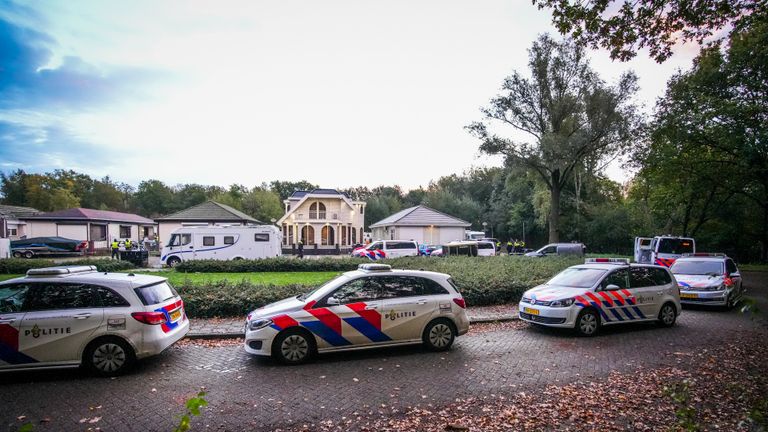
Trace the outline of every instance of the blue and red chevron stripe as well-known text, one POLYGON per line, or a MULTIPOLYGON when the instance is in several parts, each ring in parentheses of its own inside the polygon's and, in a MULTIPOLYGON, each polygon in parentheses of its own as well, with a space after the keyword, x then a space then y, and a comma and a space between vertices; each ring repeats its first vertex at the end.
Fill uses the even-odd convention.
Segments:
POLYGON ((174 310, 183 306, 183 300, 179 300, 172 304, 156 309, 155 308, 155 312, 162 312, 165 316, 166 321, 160 325, 163 332, 167 333, 171 331, 177 327, 186 317, 182 310, 182 317, 175 322, 171 322, 170 312, 174 310))
MULTIPOLYGON (((352 344, 342 334, 342 321, 340 317, 327 308, 313 308, 317 301, 312 301, 307 303, 303 309, 312 315, 317 320, 308 320, 300 322, 289 316, 284 314, 272 318, 272 328, 279 331, 294 326, 303 326, 333 346, 342 346, 352 344)), ((381 315, 378 311, 366 309, 368 305, 362 302, 345 305, 359 316, 343 319, 349 325, 373 342, 380 342, 392 340, 381 331, 381 315)))
POLYGON ((676 260, 675 258, 656 258, 654 264, 657 265, 661 266, 670 267, 673 265, 676 260))
POLYGON ((614 319, 618 321, 630 320, 647 318, 636 305, 636 298, 626 289, 596 293, 588 292, 574 298, 576 304, 582 307, 593 306, 598 310, 604 320, 608 322, 612 321, 608 314, 609 311, 614 319), (632 312, 638 315, 635 317, 632 312))
POLYGON ((0 324, 0 361, 12 364, 37 363, 37 360, 23 353, 19 352, 19 333, 16 328, 7 324, 0 324))

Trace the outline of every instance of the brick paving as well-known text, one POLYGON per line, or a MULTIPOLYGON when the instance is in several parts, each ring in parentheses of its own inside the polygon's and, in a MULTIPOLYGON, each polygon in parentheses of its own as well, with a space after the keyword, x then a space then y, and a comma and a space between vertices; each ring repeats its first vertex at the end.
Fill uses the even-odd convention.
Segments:
MULTIPOLYGON (((97 379, 76 371, 29 372, 0 375, 0 428, 11 430, 20 425, 19 415, 36 424, 35 430, 76 431, 99 427, 103 430, 170 430, 183 408, 184 401, 203 385, 209 393, 209 406, 202 417, 193 420, 194 430, 268 430, 331 419, 397 415, 414 406, 430 409, 463 398, 537 391, 546 385, 605 378, 610 371, 632 372, 638 369, 678 365, 692 354, 727 341, 736 333, 755 333, 763 337, 768 334, 764 325, 735 311, 722 311, 697 308, 685 310, 674 328, 664 329, 652 324, 642 324, 608 327, 596 338, 576 338, 569 332, 529 326, 519 322, 501 326, 479 325, 466 336, 459 338, 451 351, 443 353, 428 352, 418 346, 323 355, 316 362, 296 367, 279 366, 270 360, 251 357, 238 346, 210 347, 191 345, 173 347, 162 355, 143 362, 135 373, 115 379, 97 379)), ((759 287, 748 279, 752 295, 759 294, 764 302, 768 275, 762 274, 759 287)))

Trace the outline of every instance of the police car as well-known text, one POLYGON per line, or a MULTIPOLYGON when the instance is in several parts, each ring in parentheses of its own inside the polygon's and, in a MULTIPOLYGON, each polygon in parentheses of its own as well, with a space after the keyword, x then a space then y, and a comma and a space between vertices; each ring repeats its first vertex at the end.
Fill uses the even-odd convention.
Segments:
POLYGON ((733 260, 724 254, 712 253, 694 253, 684 255, 676 260, 671 268, 680 289, 681 303, 720 306, 730 308, 737 304, 743 298, 745 291, 740 273, 733 260))
POLYGON ((586 259, 585 264, 573 266, 561 272, 546 283, 525 292, 519 306, 519 316, 523 321, 553 327, 574 328, 579 335, 588 336, 596 334, 601 326, 630 322, 656 321, 663 326, 673 326, 681 310, 679 293, 676 281, 667 268, 653 265, 629 264, 628 259, 600 258, 586 259))
POLYGON ((421 343, 431 350, 440 351, 449 349, 457 336, 465 334, 469 327, 464 300, 449 275, 425 271, 393 270, 389 265, 375 264, 361 264, 356 271, 348 272, 305 294, 285 299, 255 310, 248 315, 246 320, 245 349, 248 353, 272 357, 286 364, 297 364, 307 361, 317 353, 421 343))
POLYGON ((95 266, 63 266, 28 270, 25 277, 0 282, 0 371, 74 366, 83 365, 98 375, 109 376, 121 374, 130 368, 136 360, 160 353, 185 335, 190 327, 182 300, 164 278, 155 276, 97 272, 95 266))

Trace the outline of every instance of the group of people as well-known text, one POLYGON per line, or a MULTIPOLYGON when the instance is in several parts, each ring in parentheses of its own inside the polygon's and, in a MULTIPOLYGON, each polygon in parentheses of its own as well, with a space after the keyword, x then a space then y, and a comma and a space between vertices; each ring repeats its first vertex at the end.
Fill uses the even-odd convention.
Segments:
POLYGON ((511 239, 507 241, 507 246, 506 246, 508 255, 509 254, 517 253, 521 253, 524 252, 525 246, 525 242, 521 240, 515 239, 513 240, 511 239))

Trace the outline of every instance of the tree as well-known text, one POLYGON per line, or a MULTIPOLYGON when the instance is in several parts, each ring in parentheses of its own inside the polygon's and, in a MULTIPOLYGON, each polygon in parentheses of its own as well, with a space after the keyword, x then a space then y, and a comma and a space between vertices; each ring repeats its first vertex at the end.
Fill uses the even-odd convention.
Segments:
POLYGON ((584 54, 584 49, 569 40, 558 42, 542 34, 529 51, 530 80, 515 72, 504 80, 502 94, 492 99, 488 108, 482 109, 485 122, 475 122, 466 128, 482 141, 480 151, 490 154, 500 154, 537 172, 550 191, 549 228, 549 242, 560 241, 559 225, 561 194, 575 169, 590 165, 599 171, 601 166, 587 162, 608 160, 624 150, 639 135, 641 122, 632 98, 637 89, 637 77, 631 73, 624 73, 615 86, 607 86, 591 68, 584 54), (503 137, 489 130, 490 125, 511 128, 532 138, 532 142, 503 137))
POLYGON ((294 192, 298 190, 311 190, 316 189, 319 187, 305 180, 303 180, 296 182, 275 180, 270 183, 269 189, 276 193, 281 201, 286 199, 294 192))
MULTIPOLYGON (((650 147, 637 157, 642 161, 643 168, 640 174, 644 180, 652 182, 657 178, 682 179, 690 184, 681 192, 695 195, 683 201, 678 205, 692 210, 693 224, 701 225, 720 213, 722 209, 736 204, 731 201, 735 194, 747 201, 742 205, 753 208, 753 218, 757 223, 743 225, 748 229, 755 229, 749 235, 760 242, 760 261, 768 261, 768 127, 768 14, 753 16, 749 27, 731 34, 727 50, 723 51, 718 47, 707 48, 698 56, 691 71, 679 74, 670 80, 666 94, 657 104, 650 147), (667 160, 664 164, 654 165, 653 161, 667 160)), ((733 223, 732 217, 726 216, 726 223, 733 223)), ((657 199, 654 207, 658 209, 660 204, 657 199)), ((674 184, 668 190, 675 191, 674 184)))
POLYGON ((269 190, 264 187, 254 187, 251 191, 243 196, 242 205, 242 210, 247 214, 265 223, 269 223, 273 219, 277 220, 283 215, 284 209, 279 196, 274 192, 269 190))
POLYGON ((136 192, 133 196, 135 207, 140 214, 149 217, 155 217, 169 214, 174 210, 173 203, 173 192, 169 187, 159 180, 148 180, 140 183, 136 192))
POLYGON ((600 0, 584 1, 560 0, 532 0, 540 8, 552 9, 553 23, 560 33, 571 36, 580 45, 595 48, 601 47, 609 50, 611 58, 625 61, 633 58, 640 49, 648 47, 651 57, 661 63, 671 56, 673 45, 682 42, 695 42, 702 46, 720 30, 732 28, 739 29, 748 24, 753 14, 766 7, 764 0, 671 0, 637 1, 600 0))

